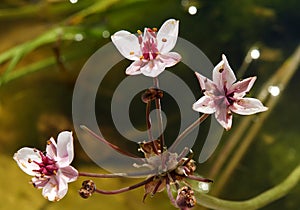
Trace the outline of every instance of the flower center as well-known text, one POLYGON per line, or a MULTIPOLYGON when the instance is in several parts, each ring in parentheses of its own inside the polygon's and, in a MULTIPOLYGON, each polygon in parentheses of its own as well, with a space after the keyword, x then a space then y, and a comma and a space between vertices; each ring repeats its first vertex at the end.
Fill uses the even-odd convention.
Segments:
POLYGON ((229 105, 233 105, 234 101, 235 103, 235 98, 232 96, 234 96, 234 92, 228 92, 227 88, 224 86, 224 88, 225 96, 229 104, 229 105))
POLYGON ((144 59, 149 61, 155 59, 159 53, 157 48, 156 37, 156 31, 152 29, 148 28, 145 34, 144 33, 143 41, 142 39, 141 45, 142 53, 141 60, 144 59))
POLYGON ((48 175, 46 176, 56 175, 58 168, 56 165, 56 161, 50 158, 41 152, 38 154, 40 154, 42 162, 38 163, 40 162, 32 161, 40 167, 38 170, 33 170, 34 172, 38 172, 42 175, 40 176, 48 175))

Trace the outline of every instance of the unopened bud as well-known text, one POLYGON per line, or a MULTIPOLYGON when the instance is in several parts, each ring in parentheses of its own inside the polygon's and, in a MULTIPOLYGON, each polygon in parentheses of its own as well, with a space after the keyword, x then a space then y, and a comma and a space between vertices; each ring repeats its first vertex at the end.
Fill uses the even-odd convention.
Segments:
POLYGON ((161 99, 163 96, 163 91, 157 88, 152 87, 148 89, 147 89, 143 95, 142 96, 142 101, 145 103, 147 103, 153 100, 157 99, 161 99))
POLYGON ((196 199, 194 195, 194 191, 189 187, 187 186, 185 186, 178 190, 178 194, 176 199, 176 203, 179 208, 182 209, 186 209, 193 208, 196 204, 196 199))
POLYGON ((79 191, 79 193, 81 197, 87 199, 85 198, 89 198, 94 192, 96 188, 95 183, 91 180, 85 180, 84 182, 83 180, 82 186, 79 191))

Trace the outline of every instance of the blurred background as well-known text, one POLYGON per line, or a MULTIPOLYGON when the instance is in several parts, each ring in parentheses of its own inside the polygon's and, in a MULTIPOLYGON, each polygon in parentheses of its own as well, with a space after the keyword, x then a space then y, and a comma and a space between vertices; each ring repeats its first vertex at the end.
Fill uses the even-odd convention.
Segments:
MULTIPOLYGON (((70 209, 86 208, 91 209, 173 209, 165 193, 158 193, 152 198, 147 198, 146 203, 142 202, 143 188, 118 195, 108 196, 96 194, 86 201, 76 193, 81 186, 81 179, 69 185, 70 189, 66 197, 57 203, 48 202, 41 195, 41 191, 34 189, 29 183, 30 177, 23 173, 12 158, 14 153, 22 147, 26 146, 44 149, 46 140, 64 130, 73 130, 72 117, 72 98, 73 88, 80 70, 89 57, 102 46, 110 41, 110 35, 122 29, 134 32, 145 27, 160 27, 165 20, 172 18, 180 20, 180 37, 189 40, 205 53, 215 66, 220 60, 222 53, 226 54, 229 62, 239 78, 257 75, 258 79, 249 95, 261 99, 270 111, 258 115, 243 117, 235 115, 232 129, 224 134, 221 143, 211 158, 206 162, 198 166, 197 173, 214 180, 210 194, 224 199, 237 200, 244 200, 257 195, 281 182, 299 164, 300 158, 299 105, 300 74, 298 65, 300 56, 299 42, 300 32, 300 0, 246 0, 242 1, 230 0, 97 0, 2 0, 0 4, 0 166, 1 173, 0 184, 0 209, 6 210, 13 209, 33 210, 70 209)), ((124 70, 131 62, 124 60, 106 78, 97 96, 96 107, 98 119, 107 119, 102 126, 105 137, 128 151, 137 152, 137 145, 125 143, 115 129, 110 116, 110 100, 117 85, 126 76, 124 70)), ((296 186, 287 196, 264 207, 265 210, 299 209, 300 186, 296 186)), ((82 149, 75 136, 75 145, 76 155, 73 165, 81 171, 105 172, 91 161, 82 149)), ((191 71, 185 71, 186 67, 182 63, 171 69, 187 82, 195 94, 196 99, 200 97, 199 85, 191 71)), ((115 189, 136 183, 142 179, 96 180, 97 186, 105 189, 115 189)), ((137 95, 134 112, 133 123, 138 126, 144 126, 144 120, 137 116, 144 116, 144 106, 137 95)), ((175 129, 179 122, 177 117, 171 117, 166 131, 167 141, 169 146, 178 133, 175 129)), ((208 129, 209 121, 201 127, 197 144, 193 149, 197 160, 208 129)), ((169 107, 166 116, 177 116, 178 109, 169 107)), ((168 96, 162 103, 163 109, 172 102, 172 98, 168 96)), ((197 205, 196 209, 205 209, 197 205)))

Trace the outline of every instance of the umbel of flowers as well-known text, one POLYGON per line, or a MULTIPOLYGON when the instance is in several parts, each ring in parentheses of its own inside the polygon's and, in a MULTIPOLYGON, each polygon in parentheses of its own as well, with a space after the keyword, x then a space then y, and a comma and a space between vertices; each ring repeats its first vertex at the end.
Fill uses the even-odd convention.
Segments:
MULTIPOLYGON (((74 156, 72 132, 62 131, 57 138, 57 142, 52 138, 47 141, 45 152, 32 148, 25 147, 15 153, 14 158, 20 168, 29 175, 33 176, 31 180, 34 187, 41 189, 44 197, 50 201, 58 201, 66 195, 68 188, 68 183, 76 180, 79 176, 90 177, 90 179, 84 181, 79 191, 80 197, 87 198, 95 193, 112 195, 129 191, 144 186, 145 192, 143 200, 149 195, 153 195, 166 189, 169 199, 174 206, 182 210, 188 210, 195 206, 197 201, 192 188, 186 180, 194 180, 210 184, 212 180, 194 175, 196 163, 192 158, 192 151, 188 148, 184 148, 182 152, 178 154, 173 152, 166 147, 163 134, 157 139, 153 139, 150 112, 151 104, 155 103, 157 109, 161 111, 161 100, 164 94, 159 88, 158 77, 166 68, 174 66, 181 60, 181 56, 175 52, 170 52, 176 44, 179 28, 179 21, 169 18, 158 31, 156 28, 145 28, 143 33, 138 30, 138 36, 123 30, 115 33, 111 38, 116 47, 123 56, 134 62, 124 71, 129 75, 141 74, 153 78, 154 87, 149 87, 141 97, 146 106, 146 122, 148 130, 148 140, 141 143, 139 149, 144 155, 145 161, 142 165, 134 164, 133 167, 148 167, 152 173, 143 181, 134 185, 115 190, 103 190, 97 187, 91 178, 116 178, 124 176, 124 174, 98 174, 86 172, 78 172, 74 167, 70 166, 74 156), (174 197, 172 187, 177 192, 174 197)), ((236 82, 236 77, 225 56, 222 54, 222 60, 215 67, 212 72, 212 81, 196 72, 203 95, 199 100, 195 102, 192 108, 196 111, 204 113, 194 126, 200 125, 209 115, 214 113, 217 120, 227 131, 232 127, 232 112, 243 115, 253 114, 268 110, 258 99, 245 97, 255 82, 256 77, 252 77, 236 82)), ((96 134, 86 127, 82 126, 85 131, 121 154, 135 157, 135 155, 125 151, 96 134)), ((161 112, 159 112, 158 126, 162 130, 161 112)), ((194 127, 185 129, 181 134, 188 134, 194 127)), ((184 138, 177 138, 173 144, 178 144, 184 138)))

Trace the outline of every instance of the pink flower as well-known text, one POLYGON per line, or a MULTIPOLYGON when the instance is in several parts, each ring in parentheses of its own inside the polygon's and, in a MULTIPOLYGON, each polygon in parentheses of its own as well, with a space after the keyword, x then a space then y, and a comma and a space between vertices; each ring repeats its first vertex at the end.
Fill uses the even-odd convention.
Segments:
POLYGON ((68 188, 68 183, 76 180, 78 176, 78 171, 70 165, 74 157, 72 132, 64 131, 59 134, 57 140, 57 145, 53 137, 47 142, 46 151, 44 153, 36 149, 32 148, 25 147, 19 150, 14 155, 14 159, 22 170, 29 175, 33 176, 32 181, 34 187, 43 189, 42 192, 43 196, 50 201, 57 201, 64 197, 67 192, 68 188))
POLYGON ((193 104, 193 109, 196 111, 208 114, 214 113, 217 120, 226 130, 230 130, 232 123, 232 112, 243 115, 249 115, 268 110, 258 99, 244 97, 246 94, 252 87, 257 77, 252 77, 236 82, 236 78, 225 56, 226 55, 222 55, 222 60, 213 70, 213 81, 203 76, 198 73, 196 75, 198 79, 202 90, 204 94, 198 101, 193 104))
POLYGON ((117 32, 111 36, 112 41, 122 55, 126 58, 130 60, 134 61, 126 70, 126 74, 131 75, 143 74, 150 77, 156 77, 163 72, 166 67, 170 67, 175 65, 181 60, 181 56, 175 52, 170 52, 174 47, 176 43, 178 35, 179 21, 173 19, 169 19, 163 24, 158 32, 156 28, 151 29, 145 27, 143 35, 141 31, 138 31, 138 37, 131 33, 127 31, 122 30, 117 32))

